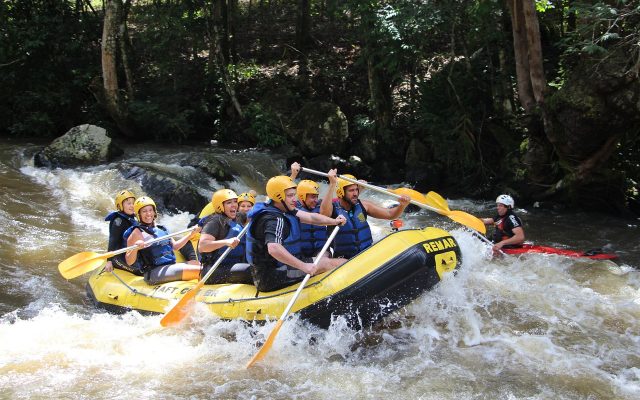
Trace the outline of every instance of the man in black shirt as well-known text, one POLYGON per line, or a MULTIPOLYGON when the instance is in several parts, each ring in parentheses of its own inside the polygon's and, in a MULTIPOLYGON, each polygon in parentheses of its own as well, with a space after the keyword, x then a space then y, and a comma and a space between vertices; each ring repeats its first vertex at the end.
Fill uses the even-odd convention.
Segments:
POLYGON ((302 280, 306 274, 314 275, 328 271, 347 261, 343 259, 332 259, 328 257, 322 257, 315 265, 311 258, 302 256, 301 249, 300 235, 301 231, 300 222, 316 225, 341 225, 345 223, 344 217, 330 218, 317 213, 312 213, 296 209, 296 185, 288 176, 278 176, 270 179, 266 187, 267 194, 270 199, 267 203, 257 203, 248 215, 251 220, 251 226, 247 235, 247 260, 251 265, 252 274, 255 284, 259 291, 273 291, 293 284, 302 280))

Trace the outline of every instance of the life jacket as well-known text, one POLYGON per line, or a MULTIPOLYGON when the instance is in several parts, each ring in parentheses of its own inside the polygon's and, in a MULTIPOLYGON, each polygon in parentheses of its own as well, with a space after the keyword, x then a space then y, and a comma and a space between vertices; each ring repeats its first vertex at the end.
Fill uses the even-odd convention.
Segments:
POLYGON ((496 243, 510 238, 514 236, 513 227, 523 227, 518 217, 509 209, 506 214, 502 217, 498 215, 494 218, 494 225, 495 229, 494 231, 493 242, 496 243), (510 220, 511 224, 507 224, 508 220, 510 220))
MULTIPOLYGON (((126 240, 123 237, 124 232, 129 228, 138 224, 138 222, 133 215, 128 215, 120 211, 114 211, 105 216, 105 221, 109 221, 109 234, 108 251, 113 251, 121 249, 127 246, 126 240)), ((125 254, 121 253, 107 259, 107 260, 112 262, 112 265, 117 268, 131 272, 135 274, 141 274, 141 271, 134 269, 126 263, 125 254)))
POLYGON ((137 220, 136 220, 134 215, 128 215, 120 211, 112 211, 106 216, 104 220, 109 222, 119 216, 125 220, 129 221, 132 225, 137 225, 137 220))
MULTIPOLYGON (((327 227, 303 223, 300 223, 301 229, 301 247, 303 256, 311 257, 316 256, 319 251, 324 245, 327 239, 327 227)), ((320 213, 320 201, 313 209, 309 209, 301 202, 297 202, 297 208, 298 208, 311 213, 320 213)))
MULTIPOLYGON (((176 258, 173 252, 173 248, 170 238, 165 241, 157 242, 146 248, 138 250, 138 258, 135 263, 141 262, 141 270, 145 271, 157 267, 176 263, 176 258)), ((134 229, 139 229, 142 233, 144 241, 161 237, 168 236, 168 230, 160 225, 151 226, 141 225, 137 225, 129 228, 124 234, 124 238, 128 239, 134 229)))
MULTIPOLYGON (((110 223, 117 218, 121 218, 125 224, 120 228, 123 229, 119 232, 125 232, 129 227, 133 226, 138 225, 138 221, 136 220, 134 215, 128 215, 120 211, 112 211, 106 216, 104 220, 110 222, 110 223)), ((126 240, 122 236, 120 239, 120 248, 126 247, 126 240)))
MULTIPOLYGON (((240 240, 240 244, 230 251, 220 265, 220 267, 231 266, 237 263, 246 263, 246 240, 244 235, 240 240)), ((227 245, 211 252, 201 253, 202 266, 208 267, 213 265, 227 248, 227 245)), ((229 220, 229 224, 230 228, 225 238, 223 239, 228 239, 236 237, 241 233, 243 226, 233 220, 229 220)), ((205 225, 208 219, 202 224, 205 225)))
MULTIPOLYGON (((259 217, 263 214, 270 213, 283 216, 290 226, 290 231, 288 236, 284 238, 283 247, 295 257, 300 258, 302 253, 300 239, 301 231, 299 219, 295 216, 280 210, 270 203, 257 203, 249 213, 250 224, 254 224, 259 217)), ((268 252, 265 245, 262 252, 258 251, 257 240, 252 232, 253 226, 248 229, 246 236, 247 237, 246 246, 246 261, 252 265, 254 278, 254 282, 258 287, 261 277, 271 269, 277 269, 298 270, 280 262, 271 256, 268 252)))
POLYGON ((341 227, 334 240, 334 257, 341 257, 350 258, 373 244, 372 234, 367 219, 367 212, 360 200, 348 211, 342 207, 339 200, 333 201, 334 213, 338 215, 343 215, 346 219, 346 224, 341 227))

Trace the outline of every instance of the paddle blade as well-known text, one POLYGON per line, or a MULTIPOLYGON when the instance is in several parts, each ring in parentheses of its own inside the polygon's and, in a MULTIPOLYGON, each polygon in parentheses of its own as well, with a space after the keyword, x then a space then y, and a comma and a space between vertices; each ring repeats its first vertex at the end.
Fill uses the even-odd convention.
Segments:
POLYGON ((195 302, 195 298, 200 289, 204 285, 199 282, 196 286, 187 292, 178 302, 175 306, 164 315, 160 322, 163 327, 174 326, 180 323, 191 311, 195 302))
POLYGON ((447 211, 450 211, 447 201, 440 195, 436 192, 430 191, 425 196, 425 200, 426 198, 425 204, 429 205, 435 208, 447 211))
POLYGON ((425 196, 421 193, 413 189, 407 188, 397 188, 390 191, 402 196, 402 195, 405 195, 409 197, 413 200, 418 202, 421 203, 427 204, 425 196))
POLYGON ((101 266, 107 256, 108 255, 91 252, 82 252, 68 258, 60 263, 59 262, 58 268, 61 275, 66 279, 72 279, 88 272, 92 271, 101 266))
POLYGON ((454 211, 456 210, 447 212, 447 216, 454 221, 464 225, 483 234, 487 233, 486 232, 486 227, 484 223, 478 218, 472 215, 462 211, 454 211))
POLYGON ((274 328, 260 350, 255 354, 251 360, 247 363, 246 368, 250 367, 257 362, 263 359, 266 355, 272 346, 276 336, 282 325, 285 319, 279 319, 276 324, 274 328))

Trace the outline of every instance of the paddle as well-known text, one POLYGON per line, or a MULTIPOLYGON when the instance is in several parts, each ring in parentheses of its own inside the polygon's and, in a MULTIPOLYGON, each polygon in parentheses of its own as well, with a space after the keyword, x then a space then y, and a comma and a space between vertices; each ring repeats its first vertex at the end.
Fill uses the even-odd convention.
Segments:
MULTIPOLYGON (((160 322, 163 327, 178 325, 190 312, 192 308, 191 306, 194 301, 196 296, 207 280, 213 273, 228 254, 232 251, 232 247, 227 247, 227 248, 214 264, 204 277, 178 301, 175 306, 164 315, 160 322)), ((247 231, 251 225, 247 224, 238 235, 237 238, 240 239, 247 231)))
MULTIPOLYGON (((450 210, 447 201, 439 194, 430 190, 425 196, 428 204, 436 208, 438 208, 446 212, 450 212, 450 210)), ((474 234, 476 235, 473 235, 477 237, 491 246, 495 244, 483 235, 474 234)), ((505 254, 502 250, 499 250, 500 253, 505 254)))
MULTIPOLYGON (((453 211, 446 209, 438 208, 413 199, 411 199, 410 203, 422 208, 430 210, 446 216, 455 221, 472 229, 482 233, 486 233, 486 227, 482 221, 476 217, 463 211, 453 211)), ((396 198, 400 198, 402 196, 390 190, 346 177, 342 175, 338 175, 338 177, 349 182, 363 186, 376 191, 390 195, 396 198)), ((328 177, 328 174, 323 172, 303 167, 302 170, 307 172, 322 176, 328 177)))
POLYGON ((401 187, 402 188, 400 188, 393 189, 389 190, 399 195, 405 195, 418 202, 428 204, 424 195, 421 193, 413 189, 401 187))
MULTIPOLYGON (((304 278, 281 316, 262 347, 247 364, 246 368, 250 367, 258 361, 264 358, 272 346, 276 336, 293 306, 307 282, 311 276, 309 273, 304 278)), ((313 264, 316 265, 324 254, 338 232, 340 227, 337 225, 318 254, 313 264)))
MULTIPOLYGON (((82 252, 70 257, 59 263, 58 268, 62 276, 67 279, 72 279, 91 271, 92 271, 101 266, 105 259, 109 258, 116 255, 121 254, 139 247, 134 245, 128 247, 102 254, 90 251, 82 252)), ((169 235, 153 239, 144 243, 147 245, 166 240, 169 237, 177 236, 193 230, 195 226, 190 228, 169 234, 169 235)))
POLYGON ((440 195, 436 192, 430 191, 425 195, 425 199, 426 199, 425 203, 439 209, 447 211, 450 211, 447 201, 440 195))

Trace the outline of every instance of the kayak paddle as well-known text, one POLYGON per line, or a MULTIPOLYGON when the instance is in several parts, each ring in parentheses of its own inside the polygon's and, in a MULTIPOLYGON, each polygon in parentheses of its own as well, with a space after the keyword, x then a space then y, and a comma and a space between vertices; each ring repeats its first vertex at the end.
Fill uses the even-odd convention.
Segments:
MULTIPOLYGON (((432 206, 423 202, 425 200, 429 200, 422 196, 424 200, 422 201, 417 201, 411 197, 410 203, 422 208, 430 210, 446 216, 453 220, 474 230, 482 233, 486 233, 486 227, 480 219, 472 215, 462 211, 450 210, 432 206)), ((367 188, 383 193, 385 193, 396 198, 400 198, 401 196, 393 191, 346 177, 342 175, 338 175, 338 178, 345 180, 354 184, 361 185, 367 188)), ((303 167, 302 170, 307 172, 322 176, 328 177, 328 174, 323 172, 303 167)))
MULTIPOLYGON (((276 336, 297 299, 301 293, 304 287, 311 276, 310 274, 306 274, 306 275, 301 283, 281 316, 260 350, 255 354, 251 360, 247 363, 246 368, 250 367, 258 361, 264 358, 272 346, 276 336)), ((339 230, 340 226, 335 226, 335 228, 329 237, 321 250, 316 257, 313 265, 317 265, 320 259, 324 254, 335 237, 339 230)))
MULTIPOLYGON (((58 269, 62 276, 67 279, 72 279, 84 274, 92 271, 101 266, 105 259, 121 254, 139 247, 134 245, 125 248, 101 254, 89 251, 79 253, 66 259, 58 264, 58 269)), ((169 235, 153 239, 145 242, 145 246, 158 242, 164 241, 169 237, 177 236, 192 231, 196 226, 190 228, 169 234, 169 235)))

